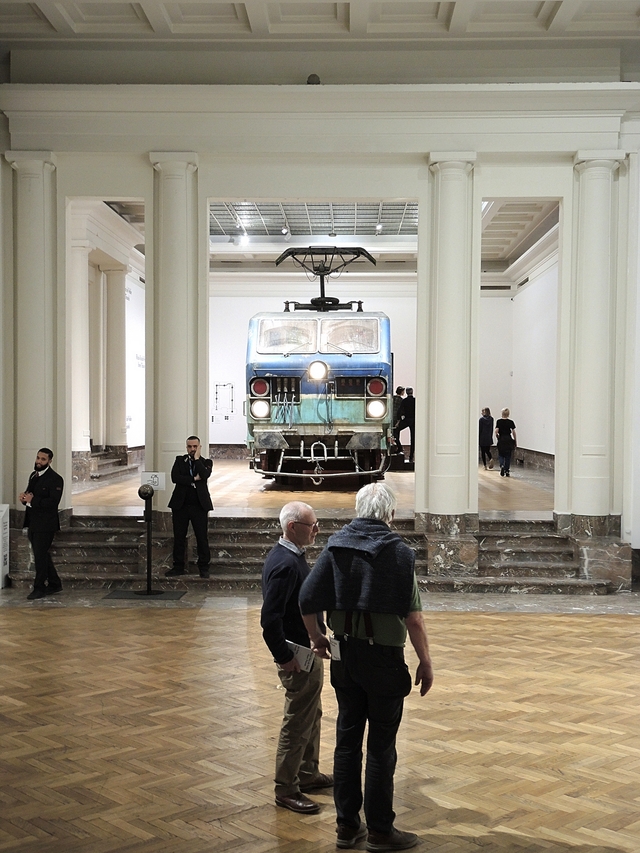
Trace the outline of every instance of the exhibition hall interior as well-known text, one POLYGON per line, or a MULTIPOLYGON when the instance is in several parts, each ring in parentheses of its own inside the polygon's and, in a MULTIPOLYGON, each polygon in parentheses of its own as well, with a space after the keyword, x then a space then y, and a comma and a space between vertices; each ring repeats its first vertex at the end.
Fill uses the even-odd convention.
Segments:
MULTIPOLYGON (((398 732, 394 803, 397 827, 417 834, 417 848, 432 853, 471 853, 479 848, 528 853, 638 853, 636 746, 640 706, 636 621, 640 616, 640 0, 369 0, 280 2, 19 0, 0 4, 0 518, 0 700, 2 704, 0 848, 27 853, 326 852, 336 848, 336 808, 330 787, 310 794, 319 809, 303 814, 274 801, 274 764, 286 690, 262 634, 263 564, 280 537, 279 513, 289 501, 306 503, 319 524, 303 554, 312 570, 330 538, 354 517, 357 490, 371 481, 387 484, 398 498, 392 528, 410 548, 436 677, 426 697, 414 685, 398 732), (207 560, 192 517, 181 567, 176 558, 178 474, 182 464, 203 503, 207 560), (62 480, 44 553, 33 524, 41 450, 62 480), (213 469, 202 490, 186 444, 197 435, 213 469)), ((338 707, 326 660, 319 770, 332 773, 338 707)), ((371 832, 339 846, 376 850, 371 832)), ((420 661, 410 636, 404 652, 412 676, 420 661)))

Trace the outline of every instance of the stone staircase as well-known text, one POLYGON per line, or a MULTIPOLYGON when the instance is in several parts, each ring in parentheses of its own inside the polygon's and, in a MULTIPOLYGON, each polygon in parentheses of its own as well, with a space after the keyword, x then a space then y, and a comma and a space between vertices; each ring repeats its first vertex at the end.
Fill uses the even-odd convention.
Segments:
POLYGON ((610 585, 605 581, 586 580, 580 576, 580 563, 575 542, 571 537, 556 533, 553 521, 481 521, 478 538, 478 577, 474 579, 474 588, 466 591, 590 594, 608 594, 610 585))
POLYGON ((95 481, 119 480, 137 473, 140 467, 138 463, 129 464, 127 453, 119 453, 112 450, 104 450, 91 453, 91 469, 90 480, 95 481))
MULTIPOLYGON (((608 582, 581 579, 577 550, 572 540, 555 532, 551 522, 481 522, 477 537, 479 554, 477 574, 453 577, 429 576, 427 566, 427 541, 425 535, 415 531, 413 519, 399 519, 395 525, 409 546, 416 550, 416 568, 420 589, 432 592, 457 592, 606 594, 611 591, 608 582)), ((51 555, 66 589, 142 588, 146 580, 146 526, 141 519, 132 517, 73 516, 71 526, 57 533, 51 555)), ((171 565, 172 533, 154 528, 152 533, 153 587, 161 589, 236 590, 259 591, 261 570, 266 555, 279 536, 278 518, 212 517, 208 525, 212 556, 209 579, 200 579, 196 564, 195 543, 190 539, 190 567, 187 575, 167 579, 164 574, 171 565)), ((29 588, 33 578, 32 570, 27 569, 27 551, 24 540, 20 546, 23 553, 12 562, 11 578, 14 586, 29 588)), ((307 550, 311 566, 332 532, 346 523, 340 518, 320 518, 320 531, 315 545, 307 550)))

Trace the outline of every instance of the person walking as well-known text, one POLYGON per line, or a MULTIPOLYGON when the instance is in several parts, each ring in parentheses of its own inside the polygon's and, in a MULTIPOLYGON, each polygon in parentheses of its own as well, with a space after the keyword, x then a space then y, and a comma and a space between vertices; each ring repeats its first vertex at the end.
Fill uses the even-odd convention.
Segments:
POLYGON ((504 408, 501 413, 502 417, 496 421, 496 433, 501 476, 509 477, 511 458, 513 452, 517 446, 516 425, 510 418, 510 412, 509 408, 504 408))
POLYGON ((395 745, 405 697, 411 692, 412 682, 403 654, 407 633, 419 659, 415 680, 423 697, 433 684, 433 672, 415 572, 415 554, 389 526, 395 516, 396 497, 385 483, 373 483, 361 488, 356 497, 356 518, 331 537, 300 590, 300 606, 313 650, 324 657, 331 648, 331 680, 338 702, 334 767, 334 799, 336 807, 338 848, 351 848, 366 836, 367 851, 405 850, 418 844, 417 835, 394 828, 393 783, 397 758, 395 745), (324 609, 335 637, 328 641, 315 613, 324 609), (362 786, 363 735, 368 723, 364 796, 362 786), (360 811, 363 805, 367 828, 361 824, 360 811))
POLYGON ((479 445, 484 469, 493 469, 494 465, 491 453, 491 448, 493 445, 494 420, 488 407, 484 407, 479 420, 479 445))

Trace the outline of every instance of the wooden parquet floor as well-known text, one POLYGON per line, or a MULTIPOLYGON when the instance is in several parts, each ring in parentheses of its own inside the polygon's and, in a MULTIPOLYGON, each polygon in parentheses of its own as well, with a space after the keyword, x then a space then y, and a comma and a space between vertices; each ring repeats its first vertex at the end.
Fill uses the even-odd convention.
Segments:
MULTIPOLYGON (((283 701, 275 670, 260 635, 258 608, 237 598, 197 607, 21 607, 0 609, 0 850, 27 853, 272 853, 300 853, 335 850, 334 811, 330 794, 315 797, 324 806, 317 816, 301 817, 273 806, 273 760, 283 701)), ((637 617, 614 615, 426 612, 436 673, 433 691, 423 699, 414 691, 408 699, 398 742, 399 761, 396 783, 397 825, 418 832, 422 850, 437 853, 520 851, 531 853, 636 853, 640 848, 640 670, 637 617)), ((322 768, 330 770, 336 702, 326 678, 322 768)))

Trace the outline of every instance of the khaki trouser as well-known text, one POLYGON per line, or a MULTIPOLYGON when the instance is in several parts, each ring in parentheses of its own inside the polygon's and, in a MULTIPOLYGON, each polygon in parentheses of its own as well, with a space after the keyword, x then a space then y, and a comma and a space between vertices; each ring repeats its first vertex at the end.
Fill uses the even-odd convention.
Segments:
POLYGON ((279 669, 279 677, 286 691, 284 713, 276 755, 275 786, 275 794, 281 796, 291 796, 300 792, 299 786, 307 784, 318 775, 319 748, 320 742, 320 722, 322 714, 321 699, 324 672, 322 662, 315 657, 311 672, 290 673, 279 669))

